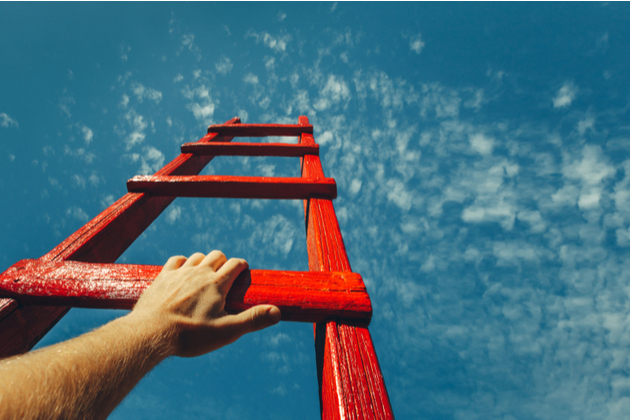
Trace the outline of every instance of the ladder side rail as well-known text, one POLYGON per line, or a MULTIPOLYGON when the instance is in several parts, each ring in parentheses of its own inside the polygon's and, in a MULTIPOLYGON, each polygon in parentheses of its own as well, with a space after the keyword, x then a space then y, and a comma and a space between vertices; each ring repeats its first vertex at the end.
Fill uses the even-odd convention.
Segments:
MULTIPOLYGON (((48 253, 40 258, 44 261, 56 261, 71 260, 89 262, 113 263, 133 242, 161 213, 175 199, 171 197, 152 197, 139 193, 128 193, 81 228, 48 253)), ((0 358, 29 351, 68 311, 68 307, 21 306, 2 300, 0 304, 0 358)), ((159 171, 155 175, 179 175, 199 173, 213 157, 209 156, 196 156, 189 154, 181 154, 159 171)), ((198 142, 203 143, 218 140, 231 142, 231 138, 222 138, 213 133, 202 137, 198 142)), ((233 118, 226 124, 240 124, 240 118, 233 118)))
MULTIPOLYGON (((393 413, 371 337, 367 328, 331 322, 315 324, 316 357, 320 387, 320 406, 323 419, 394 419, 393 413)), ((331 200, 313 198, 305 201, 305 222, 307 226, 307 245, 310 271, 352 271, 345 248, 333 205, 331 200)), ((325 177, 319 156, 308 155, 301 159, 303 177, 319 179, 325 177)), ((300 139, 301 144, 314 144, 313 135, 303 134, 300 139)), ((309 124, 306 117, 301 116, 299 120, 300 124, 309 124)))

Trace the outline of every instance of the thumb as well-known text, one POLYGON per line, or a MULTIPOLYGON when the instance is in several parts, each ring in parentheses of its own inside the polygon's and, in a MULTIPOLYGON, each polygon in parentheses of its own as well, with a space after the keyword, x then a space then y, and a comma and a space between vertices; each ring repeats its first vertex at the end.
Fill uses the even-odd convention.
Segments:
POLYGON ((281 320, 281 312, 276 306, 270 305, 258 305, 236 315, 229 316, 229 322, 239 336, 266 328, 276 324, 281 320))

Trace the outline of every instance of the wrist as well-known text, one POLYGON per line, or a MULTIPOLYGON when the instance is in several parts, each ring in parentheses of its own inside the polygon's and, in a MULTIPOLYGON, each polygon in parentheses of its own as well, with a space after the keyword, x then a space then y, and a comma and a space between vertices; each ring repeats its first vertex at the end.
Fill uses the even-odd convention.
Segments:
POLYGON ((127 332, 125 335, 130 337, 136 347, 143 349, 148 360, 152 361, 155 366, 163 360, 175 354, 176 350, 174 329, 162 320, 136 313, 132 311, 125 316, 117 319, 118 327, 127 332))

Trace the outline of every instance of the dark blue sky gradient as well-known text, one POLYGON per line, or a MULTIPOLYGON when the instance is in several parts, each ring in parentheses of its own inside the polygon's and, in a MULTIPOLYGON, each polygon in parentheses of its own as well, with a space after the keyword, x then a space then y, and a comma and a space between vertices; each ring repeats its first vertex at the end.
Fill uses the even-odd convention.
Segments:
MULTIPOLYGON (((247 123, 295 123, 299 115, 307 115, 313 123, 326 175, 335 177, 340 191, 335 206, 353 269, 363 275, 375 308, 371 330, 397 419, 627 418, 630 407, 630 156, 629 89, 630 59, 630 6, 626 3, 466 3, 0 3, 0 20, 0 271, 21 259, 40 257, 126 192, 125 181, 138 173, 152 173, 177 156, 181 144, 202 137, 206 126, 240 116, 247 123)), ((116 418, 317 418, 319 411, 311 324, 283 324, 243 339, 231 346, 198 359, 169 359, 147 377, 111 417, 116 418)), ((246 258, 254 268, 307 270, 301 202, 178 199, 119 259, 124 263, 163 264, 170 255, 215 250, 246 258)), ((219 158, 204 173, 280 176, 298 175, 295 159, 219 158)), ((72 310, 42 341, 42 346, 79 335, 123 313, 116 311, 72 310)))

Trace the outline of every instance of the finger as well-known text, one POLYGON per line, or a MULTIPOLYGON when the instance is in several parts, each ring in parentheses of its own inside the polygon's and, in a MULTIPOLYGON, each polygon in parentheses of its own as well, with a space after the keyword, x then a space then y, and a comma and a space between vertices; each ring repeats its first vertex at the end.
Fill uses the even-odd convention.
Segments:
POLYGON ((205 257, 205 255, 201 253, 194 253, 194 254, 190 256, 184 264, 183 266, 188 267, 193 267, 199 265, 199 264, 205 257))
POLYGON ((281 320, 281 312, 276 306, 270 305, 258 305, 236 315, 229 315, 221 318, 224 327, 229 329, 234 335, 231 337, 235 340, 241 336, 248 333, 261 330, 276 324, 281 320))
POLYGON ((236 258, 232 258, 226 262, 217 272, 218 277, 217 284, 220 292, 225 296, 229 291, 236 278, 245 270, 249 268, 248 263, 244 259, 236 258))
POLYGON ((217 271, 226 263, 227 259, 225 255, 221 251, 215 250, 206 256, 200 264, 201 265, 210 267, 213 271, 217 271))
POLYGON ((186 262, 187 258, 183 256, 174 256, 169 258, 169 259, 166 263, 163 268, 163 270, 175 270, 179 268, 186 262))

